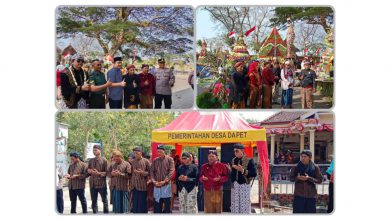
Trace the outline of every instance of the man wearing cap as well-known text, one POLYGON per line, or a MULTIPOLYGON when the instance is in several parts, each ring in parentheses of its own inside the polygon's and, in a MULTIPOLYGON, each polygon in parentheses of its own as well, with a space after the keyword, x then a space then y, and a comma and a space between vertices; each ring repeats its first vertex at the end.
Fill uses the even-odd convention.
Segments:
POLYGON ((202 165, 200 174, 199 181, 203 184, 204 194, 204 207, 205 213, 222 213, 222 184, 228 180, 228 174, 226 166, 218 161, 217 150, 210 150, 208 153, 208 163, 202 165))
POLYGON ((244 146, 238 143, 233 145, 234 149, 234 153, 235 157, 233 158, 231 163, 228 169, 231 170, 230 177, 232 183, 231 196, 231 213, 242 213, 251 214, 251 207, 250 194, 251 188, 250 184, 253 179, 257 176, 257 171, 253 159, 246 156, 244 152, 244 146))
POLYGON ((69 190, 69 194, 71 202, 71 214, 75 214, 76 212, 77 198, 78 197, 81 203, 83 213, 87 213, 87 202, 85 196, 85 185, 86 179, 88 176, 87 169, 87 165, 83 162, 80 159, 80 155, 76 152, 74 152, 70 154, 70 156, 71 164, 68 169, 68 173, 65 177, 69 179, 68 186, 69 190))
POLYGON ((142 64, 141 71, 139 75, 140 81, 140 105, 141 109, 153 109, 153 100, 156 92, 156 88, 155 77, 150 73, 149 72, 149 65, 147 64, 142 64))
POLYGON ((269 61, 265 61, 264 65, 264 69, 262 71, 262 78, 263 88, 262 99, 263 97, 262 104, 262 108, 269 109, 273 108, 272 107, 272 90, 274 83, 274 76, 272 72, 271 66, 271 62, 269 61))
POLYGON ((88 83, 88 75, 82 68, 84 61, 84 57, 80 54, 77 53, 72 56, 71 61, 71 66, 65 70, 63 70, 60 76, 61 92, 64 101, 60 104, 62 109, 82 109, 87 107, 87 100, 89 97, 90 86, 88 83))
POLYGON ((316 91, 316 83, 315 78, 316 80, 316 75, 315 71, 311 69, 311 65, 309 61, 305 61, 304 64, 304 68, 301 72, 299 78, 301 81, 301 99, 302 109, 309 109, 313 108, 313 95, 316 91))
POLYGON ((111 182, 110 182, 112 190, 112 195, 113 213, 128 213, 130 208, 129 199, 129 182, 131 171, 131 166, 128 162, 123 159, 123 155, 120 151, 116 150, 112 153, 114 163, 109 167, 107 173, 110 178, 111 176, 111 182))
POLYGON ((159 67, 157 68, 155 76, 156 78, 156 84, 155 105, 155 109, 161 109, 162 105, 162 101, 164 104, 165 109, 169 109, 171 108, 172 100, 172 91, 171 87, 173 87, 175 82, 175 77, 173 73, 173 70, 165 67, 165 62, 164 58, 160 58, 162 59, 158 59, 158 63, 159 67))
POLYGON ((245 96, 247 92, 247 88, 248 84, 245 78, 244 69, 244 63, 242 62, 238 62, 234 65, 235 69, 235 70, 232 76, 232 79, 234 91, 232 108, 235 109, 244 109, 245 107, 245 96))
POLYGON ((93 145, 93 153, 95 156, 95 158, 90 159, 88 163, 88 169, 87 171, 90 176, 89 180, 89 184, 92 203, 92 209, 94 214, 98 213, 98 209, 97 200, 99 193, 102 200, 103 206, 103 213, 109 213, 108 207, 107 194, 107 190, 106 177, 108 165, 107 160, 101 156, 101 145, 93 145))
POLYGON ((111 86, 109 89, 109 103, 110 109, 121 109, 122 107, 123 92, 123 88, 126 84, 122 78, 122 70, 121 72, 122 66, 122 58, 120 57, 115 57, 114 59, 113 68, 110 69, 107 73, 107 79, 112 82, 111 86))
POLYGON ((108 88, 112 85, 111 81, 106 81, 105 74, 101 71, 102 67, 102 61, 96 59, 92 61, 92 71, 90 74, 90 79, 89 81, 91 86, 90 99, 90 103, 89 107, 92 109, 105 109, 106 107, 106 100, 108 100, 107 92, 107 88, 108 88))
POLYGON ((323 177, 319 168, 312 160, 312 154, 310 150, 303 150, 300 155, 300 162, 290 170, 290 180, 295 183, 294 195, 293 208, 293 213, 316 213, 316 208, 317 190, 315 184, 321 184, 323 177))
POLYGON ((133 213, 148 213, 147 200, 147 183, 150 170, 150 164, 149 160, 143 157, 141 147, 137 147, 133 149, 133 153, 135 157, 131 163, 132 171, 132 175, 130 181, 130 191, 132 191, 132 209, 133 213))
POLYGON ((154 197, 154 213, 171 213, 171 206, 170 202, 171 196, 171 185, 170 181, 175 171, 173 158, 172 158, 165 154, 165 146, 159 145, 157 148, 158 154, 159 156, 153 160, 150 172, 151 179, 154 186, 153 199, 154 197), (164 204, 164 209, 162 208, 164 204))
POLYGON ((177 189, 179 193, 179 198, 180 206, 179 208, 181 213, 191 213, 193 214, 198 212, 197 205, 197 186, 199 175, 198 169, 196 165, 192 163, 191 158, 191 154, 185 151, 182 155, 182 160, 183 164, 179 166, 176 173, 176 177, 177 189))
POLYGON ((140 85, 140 81, 138 75, 135 74, 135 67, 133 64, 128 64, 126 67, 127 74, 123 77, 126 84, 124 88, 124 108, 127 109, 138 109, 139 101, 140 85))

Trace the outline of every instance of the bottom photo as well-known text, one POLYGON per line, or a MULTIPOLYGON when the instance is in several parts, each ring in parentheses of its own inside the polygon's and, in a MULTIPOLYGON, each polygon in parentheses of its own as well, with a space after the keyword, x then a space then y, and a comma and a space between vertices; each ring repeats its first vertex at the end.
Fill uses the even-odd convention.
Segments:
POLYGON ((333 213, 334 157, 334 114, 330 111, 308 111, 217 111, 127 112, 58 112, 56 116, 55 187, 56 192, 55 209, 58 214, 74 214, 78 213, 91 214, 147 213, 198 214, 209 213, 234 214, 238 213, 251 214, 333 213))

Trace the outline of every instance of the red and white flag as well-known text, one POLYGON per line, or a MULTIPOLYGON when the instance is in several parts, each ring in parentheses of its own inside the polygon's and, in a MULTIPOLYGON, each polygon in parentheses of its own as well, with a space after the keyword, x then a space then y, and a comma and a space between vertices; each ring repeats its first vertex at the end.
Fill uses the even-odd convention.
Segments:
POLYGON ((229 33, 228 32, 228 37, 231 38, 236 36, 236 32, 232 31, 229 33))
POLYGON ((253 26, 252 28, 245 32, 245 36, 247 36, 255 30, 256 26, 253 26))
POLYGON ((306 54, 308 50, 308 48, 305 48, 304 50, 304 54, 306 54))
POLYGON ((318 55, 321 49, 322 48, 317 48, 316 52, 314 52, 318 55))

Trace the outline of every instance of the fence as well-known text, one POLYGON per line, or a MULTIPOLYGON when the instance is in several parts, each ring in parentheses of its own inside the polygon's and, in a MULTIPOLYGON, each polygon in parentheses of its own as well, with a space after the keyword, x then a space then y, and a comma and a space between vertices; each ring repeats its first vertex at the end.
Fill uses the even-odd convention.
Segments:
MULTIPOLYGON (((277 164, 279 165, 274 164, 276 165, 271 165, 271 194, 294 194, 294 182, 291 182, 289 178, 290 171, 293 166, 296 166, 293 164, 277 164)), ((329 166, 329 164, 317 164, 319 167, 324 178, 322 183, 320 184, 316 184, 317 192, 320 195, 327 195, 328 193, 329 181, 325 172, 326 170, 329 166)))

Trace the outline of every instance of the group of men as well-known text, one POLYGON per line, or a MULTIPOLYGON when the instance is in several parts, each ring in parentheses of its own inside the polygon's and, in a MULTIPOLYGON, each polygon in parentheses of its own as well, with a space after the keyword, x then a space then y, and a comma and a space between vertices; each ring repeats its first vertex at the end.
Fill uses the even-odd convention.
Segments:
POLYGON ((257 61, 253 61, 247 66, 245 62, 238 62, 234 64, 234 70, 231 82, 231 105, 233 109, 240 109, 249 108, 253 109, 258 108, 271 109, 273 104, 281 105, 281 108, 292 108, 294 81, 297 75, 300 82, 301 90, 301 103, 302 109, 308 109, 313 108, 313 95, 316 91, 316 75, 315 71, 311 69, 311 63, 308 61, 304 61, 303 68, 298 75, 295 72, 293 61, 288 60, 281 64, 276 58, 272 61, 266 60, 262 62, 257 61), (282 91, 280 96, 280 90, 282 91))
MULTIPOLYGON (((251 213, 250 191, 251 187, 250 182, 257 174, 256 166, 252 158, 247 157, 244 152, 244 145, 236 143, 234 147, 234 157, 229 165, 219 162, 217 151, 212 149, 208 153, 208 162, 202 165, 200 171, 194 161, 194 157, 191 153, 185 152, 181 155, 181 160, 177 160, 176 156, 166 154, 166 147, 162 145, 157 146, 158 157, 151 162, 143 156, 141 148, 137 147, 133 149, 133 156, 129 155, 128 162, 123 158, 123 154, 119 151, 113 151, 110 164, 101 154, 101 149, 98 144, 93 147, 94 158, 85 163, 80 158, 79 153, 70 153, 71 164, 66 175, 57 172, 57 185, 61 185, 64 178, 69 180, 68 185, 71 204, 71 213, 76 213, 77 197, 81 201, 82 213, 87 213, 87 203, 85 195, 86 180, 89 176, 89 183, 93 213, 98 213, 97 199, 99 194, 102 200, 104 213, 109 213, 107 194, 109 187, 111 194, 111 199, 114 213, 148 213, 148 183, 153 184, 153 213, 172 213, 172 199, 177 192, 180 204, 179 209, 181 213, 198 213, 198 188, 199 182, 203 184, 204 206, 205 213, 222 213, 223 194, 222 185, 230 179, 232 184, 231 195, 231 213, 251 213), (110 178, 108 188, 106 177, 110 178), (180 161, 180 165, 175 163, 180 161)), ((62 187, 57 187, 57 211, 62 214, 64 209, 62 194, 62 187)))
POLYGON ((161 109, 163 102, 166 109, 170 109, 172 104, 172 88, 175 83, 175 77, 171 68, 166 68, 164 58, 158 59, 158 67, 154 74, 149 73, 149 64, 142 64, 141 69, 141 73, 135 74, 135 66, 132 64, 127 64, 125 68, 125 75, 122 74, 122 57, 114 57, 112 68, 105 74, 102 70, 103 61, 96 59, 91 62, 92 69, 89 73, 82 68, 85 61, 83 55, 76 53, 71 58, 71 62, 69 67, 64 67, 60 70, 60 78, 57 83, 60 85, 61 97, 61 109, 81 109, 85 108, 96 109, 105 109, 108 102, 110 109, 120 109, 124 108, 129 109, 152 109, 154 104, 154 109, 161 109))

